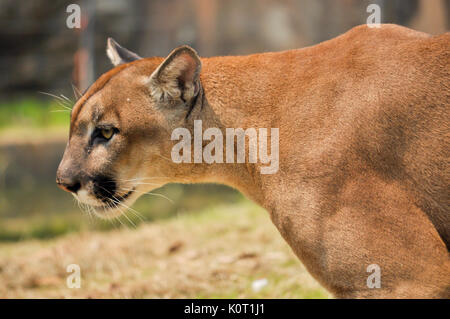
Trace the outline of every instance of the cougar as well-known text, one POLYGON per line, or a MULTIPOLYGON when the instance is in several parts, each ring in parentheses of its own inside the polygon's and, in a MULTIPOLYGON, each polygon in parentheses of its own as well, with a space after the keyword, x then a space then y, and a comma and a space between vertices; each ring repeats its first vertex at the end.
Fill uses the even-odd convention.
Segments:
MULTIPOLYGON (((379 28, 359 26, 338 37, 311 47, 286 51, 248 55, 200 58, 190 46, 179 46, 166 57, 142 58, 108 38, 107 53, 115 67, 100 77, 75 104, 71 113, 69 140, 57 173, 57 184, 65 190, 73 193, 79 201, 91 206, 101 218, 111 218, 119 215, 124 205, 129 206, 142 194, 170 182, 187 183, 212 182, 230 185, 267 210, 273 223, 312 276, 337 298, 450 298, 450 260, 449 167, 450 133, 449 129, 450 87, 450 33, 433 36, 396 25, 383 25, 379 28), (227 128, 256 129, 278 129, 278 140, 267 137, 268 144, 279 143, 277 148, 269 148, 279 155, 279 168, 271 174, 261 174, 261 167, 268 166, 260 161, 224 161, 225 151, 215 155, 215 161, 172 161, 174 146, 181 142, 173 137, 174 130, 181 128, 194 140, 195 121, 201 121, 203 129, 216 128, 225 136, 227 128), (378 282, 370 283, 371 269, 377 270, 378 282)), ((237 153, 236 138, 224 141, 237 153)), ((201 139, 202 147, 208 146, 208 139, 201 139)), ((183 149, 189 153, 194 142, 183 149)))

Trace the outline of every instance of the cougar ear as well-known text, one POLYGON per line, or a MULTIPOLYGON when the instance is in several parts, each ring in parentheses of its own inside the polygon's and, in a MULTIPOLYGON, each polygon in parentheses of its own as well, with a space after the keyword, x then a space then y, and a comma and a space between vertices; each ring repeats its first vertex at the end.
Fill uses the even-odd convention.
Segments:
POLYGON ((169 55, 153 73, 150 78, 149 83, 152 97, 158 102, 171 105, 174 104, 186 103, 193 99, 198 94, 200 87, 199 77, 201 69, 201 61, 195 50, 188 46, 181 46, 172 51, 169 55))
POLYGON ((108 37, 107 41, 107 45, 106 52, 113 65, 115 66, 126 63, 140 59, 142 58, 135 53, 134 53, 119 45, 114 39, 108 37))

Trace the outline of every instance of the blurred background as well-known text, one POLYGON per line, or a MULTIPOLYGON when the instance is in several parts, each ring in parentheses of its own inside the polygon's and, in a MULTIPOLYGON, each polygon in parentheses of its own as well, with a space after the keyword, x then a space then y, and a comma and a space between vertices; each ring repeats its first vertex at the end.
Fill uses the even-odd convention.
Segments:
MULTIPOLYGON (((0 0, 0 176, 0 280, 0 296, 41 296, 30 292, 37 287, 52 287, 52 279, 58 281, 59 266, 50 267, 54 273, 50 278, 34 275, 18 280, 15 271, 31 257, 27 255, 20 259, 8 259, 31 242, 43 245, 66 234, 80 234, 118 232, 122 228, 139 229, 142 220, 133 214, 129 215, 131 222, 127 220, 108 222, 93 219, 82 213, 72 197, 58 189, 55 184, 55 172, 63 152, 68 134, 69 116, 68 110, 75 102, 75 92, 83 92, 97 77, 111 68, 105 53, 106 39, 111 36, 122 45, 143 56, 165 56, 178 45, 187 44, 195 48, 201 56, 236 55, 291 49, 312 45, 339 35, 357 25, 366 23, 368 15, 367 6, 373 3, 381 6, 381 23, 395 23, 433 34, 447 32, 450 22, 450 0, 444 0, 254 0, 129 0, 63 1, 39 0, 0 0), (66 11, 69 4, 78 4, 81 9, 81 28, 68 28, 65 22, 72 13, 66 11)), ((220 185, 168 185, 156 191, 169 199, 158 196, 144 196, 134 206, 148 224, 168 223, 186 219, 186 223, 195 219, 195 224, 214 231, 200 236, 214 236, 217 232, 215 226, 228 222, 235 226, 235 217, 247 221, 249 234, 265 237, 252 228, 256 223, 262 222, 275 241, 279 240, 264 212, 256 213, 259 209, 234 190, 220 185), (199 218, 214 208, 221 207, 211 218, 199 218)), ((182 294, 161 288, 150 292, 141 287, 121 290, 117 286, 104 288, 105 294, 80 294, 74 296, 192 296, 197 297, 203 294, 173 284, 182 294)), ((301 290, 285 287, 275 297, 323 297, 328 295, 315 285, 311 290, 301 290)), ((218 293, 212 284, 207 288, 197 290, 210 292, 204 296, 262 296, 243 292, 218 293)), ((184 236, 176 242, 168 235, 168 254, 186 245, 184 236)), ((286 268, 300 266, 286 249, 286 260, 282 261, 286 268)), ((257 247, 250 246, 249 251, 242 251, 243 260, 251 259, 257 247)), ((263 239, 249 235, 249 243, 256 245, 263 239)), ((229 238, 242 244, 244 236, 229 238)), ((248 266, 248 277, 254 274, 253 266, 248 266)), ((59 291, 49 296, 67 296, 59 291)))

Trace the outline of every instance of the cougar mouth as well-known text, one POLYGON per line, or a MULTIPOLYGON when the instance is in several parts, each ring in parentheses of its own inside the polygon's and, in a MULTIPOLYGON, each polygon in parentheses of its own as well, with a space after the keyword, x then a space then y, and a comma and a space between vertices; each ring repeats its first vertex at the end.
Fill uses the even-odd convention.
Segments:
POLYGON ((123 195, 120 195, 117 197, 119 200, 121 202, 125 200, 134 192, 135 188, 134 186, 131 190, 123 195))
POLYGON ((89 205, 95 209, 100 209, 104 211, 116 209, 118 205, 126 200, 129 196, 133 194, 135 187, 133 187, 130 191, 122 195, 118 195, 101 199, 104 204, 105 202, 105 205, 98 205, 100 206, 93 205, 89 205))
POLYGON ((103 205, 88 205, 93 209, 93 213, 98 217, 102 219, 109 219, 117 217, 123 214, 124 210, 128 210, 128 207, 122 203, 134 193, 135 187, 133 189, 126 193, 122 195, 116 195, 111 198, 104 198, 100 200, 105 204, 103 205))
POLYGON ((117 196, 111 195, 113 197, 103 198, 102 200, 103 202, 108 204, 110 203, 114 205, 115 204, 121 203, 123 202, 134 192, 135 188, 134 186, 131 190, 126 193, 122 195, 115 195, 117 196))
POLYGON ((118 186, 117 181, 113 178, 109 176, 105 175, 97 175, 93 180, 93 192, 96 198, 107 205, 99 205, 102 206, 111 206, 110 204, 114 205, 122 202, 128 198, 134 191, 136 187, 134 187, 125 194, 120 194, 118 191, 120 190, 118 186))

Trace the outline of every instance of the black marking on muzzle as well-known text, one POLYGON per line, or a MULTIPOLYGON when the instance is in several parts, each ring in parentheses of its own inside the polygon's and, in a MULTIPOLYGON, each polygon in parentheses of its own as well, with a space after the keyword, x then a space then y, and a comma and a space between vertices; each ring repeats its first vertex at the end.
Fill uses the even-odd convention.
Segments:
POLYGON ((96 176, 93 180, 94 186, 94 194, 95 194, 97 198, 106 203, 108 203, 112 201, 117 201, 117 199, 115 199, 115 195, 117 190, 117 185, 115 181, 110 177, 103 175, 98 175, 100 176, 96 176))
POLYGON ((119 195, 117 198, 120 200, 118 201, 123 201, 131 195, 135 189, 133 186, 133 189, 132 189, 128 192, 123 195, 119 195))

